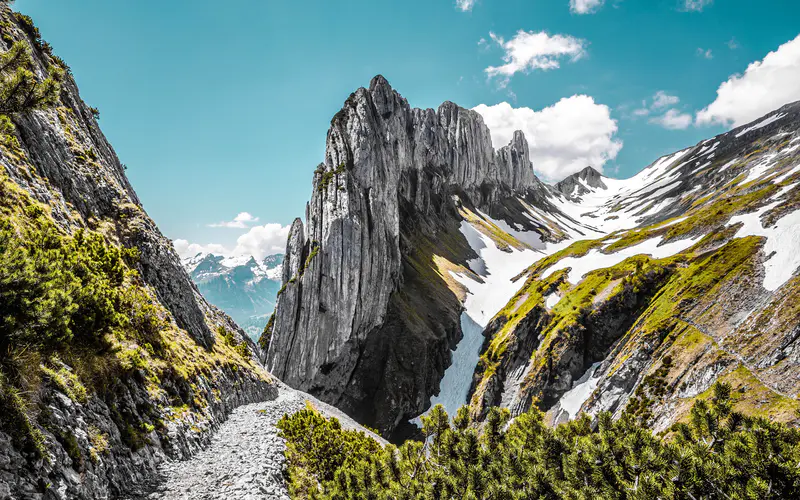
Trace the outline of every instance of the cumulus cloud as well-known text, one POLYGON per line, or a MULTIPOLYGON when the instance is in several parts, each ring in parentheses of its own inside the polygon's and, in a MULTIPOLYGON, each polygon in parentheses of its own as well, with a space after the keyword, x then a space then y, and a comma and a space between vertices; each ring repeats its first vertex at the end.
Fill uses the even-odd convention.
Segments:
POLYGON ((680 97, 669 94, 665 91, 661 90, 655 93, 651 99, 642 101, 642 107, 633 111, 632 118, 639 118, 650 116, 649 123, 657 124, 672 130, 682 130, 688 128, 692 123, 693 119, 691 115, 680 111, 675 106, 680 103, 680 97))
POLYGON ((271 223, 261 226, 255 226, 237 239, 237 244, 231 255, 251 255, 260 260, 269 255, 285 252, 290 226, 283 226, 277 223, 271 223))
POLYGON ((490 33, 490 38, 504 50, 503 60, 506 64, 488 67, 484 70, 490 78, 497 77, 502 87, 505 87, 512 76, 519 72, 529 72, 535 70, 550 70, 559 68, 562 58, 573 62, 579 60, 586 55, 586 41, 567 35, 550 35, 545 32, 527 32, 521 29, 511 40, 507 41, 494 33, 490 33))
POLYGON ((471 11, 473 7, 476 2, 476 0, 456 0, 456 7, 463 12, 471 11))
POLYGON ((177 252, 182 259, 189 257, 192 257, 200 253, 204 254, 209 253, 219 255, 228 255, 229 253, 227 249, 222 245, 216 244, 209 244, 205 245, 201 244, 191 243, 187 240, 183 239, 177 239, 172 241, 177 252))
POLYGON ((663 115, 651 118, 649 121, 652 123, 658 124, 668 129, 675 130, 683 130, 689 127, 692 123, 693 119, 691 115, 687 113, 683 113, 674 108, 668 110, 663 115))
POLYGON ((633 118, 639 118, 657 114, 662 115, 651 118, 648 122, 659 124, 670 129, 686 129, 688 125, 682 126, 688 115, 690 125, 692 120, 691 116, 680 112, 672 107, 680 103, 680 97, 669 94, 666 91, 660 90, 655 93, 651 99, 642 101, 641 107, 632 111, 633 118))
POLYGON ((687 11, 700 12, 706 7, 712 4, 714 0, 684 0, 684 10, 687 11))
POLYGON ((660 109, 675 105, 679 103, 680 101, 679 97, 667 94, 665 91, 661 90, 654 95, 652 105, 652 109, 660 109))
POLYGON ((800 35, 767 55, 763 60, 751 63, 743 74, 734 74, 718 88, 716 99, 709 105, 697 113, 696 120, 697 124, 719 124, 736 127, 750 122, 783 105, 800 99, 800 35))
POLYGON ((237 239, 236 246, 232 249, 221 244, 202 244, 192 243, 184 239, 177 239, 172 242, 181 258, 191 257, 201 253, 209 253, 226 257, 241 256, 252 256, 261 261, 266 256, 285 252, 290 226, 283 226, 277 223, 269 223, 262 226, 255 226, 237 239))
POLYGON ((604 3, 605 0, 570 0, 570 8, 573 13, 580 14, 587 14, 596 12, 604 3))
POLYGON ((238 228, 242 229, 250 227, 254 223, 259 221, 259 218, 254 216, 247 212, 240 212, 234 219, 230 221, 225 221, 217 223, 213 223, 208 225, 210 227, 238 228))
POLYGON ((481 114, 490 130, 494 147, 498 148, 509 144, 515 130, 522 130, 529 142, 531 159, 536 173, 549 181, 559 180, 588 166, 592 166, 601 171, 605 163, 616 158, 624 143, 615 137, 618 129, 616 120, 611 118, 609 107, 595 103, 594 98, 584 95, 575 95, 564 99, 551 106, 538 111, 526 107, 514 108, 507 101, 493 106, 480 105, 473 109, 481 114))

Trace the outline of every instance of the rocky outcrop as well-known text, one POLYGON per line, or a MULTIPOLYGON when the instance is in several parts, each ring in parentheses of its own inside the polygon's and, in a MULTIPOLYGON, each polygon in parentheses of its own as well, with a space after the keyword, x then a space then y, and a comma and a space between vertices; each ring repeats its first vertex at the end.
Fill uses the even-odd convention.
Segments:
POLYGON ((527 141, 519 131, 508 146, 494 151, 488 129, 479 115, 447 101, 436 110, 412 108, 380 75, 350 96, 331 122, 324 161, 315 172, 313 195, 307 209, 305 227, 298 219, 292 227, 284 267, 284 289, 279 297, 271 344, 266 357, 268 369, 291 386, 309 392, 389 434, 400 421, 421 414, 449 361, 449 351, 461 336, 458 318, 461 305, 431 261, 436 254, 458 264, 475 255, 458 230, 461 204, 489 212, 501 209, 509 198, 545 196, 547 190, 532 173, 527 141))
POLYGON ((579 197, 589 192, 589 188, 607 188, 604 183, 602 174, 590 166, 588 166, 581 171, 567 177, 553 186, 555 190, 569 197, 579 197))
MULTIPOLYGON (((72 345, 86 364, 97 363, 98 380, 84 380, 86 397, 69 396, 58 376, 41 377, 28 394, 27 418, 41 439, 39 455, 20 445, 10 418, 0 417, 0 498, 115 498, 134 492, 157 477, 157 467, 166 457, 187 458, 201 447, 237 405, 274 398, 278 392, 267 373, 253 361, 241 356, 234 362, 226 357, 233 352, 229 346, 219 346, 220 336, 211 329, 225 331, 228 343, 242 344, 260 355, 258 347, 250 342, 229 318, 203 299, 184 270, 172 245, 147 215, 125 175, 125 168, 100 130, 91 110, 82 100, 70 74, 66 75, 57 104, 51 108, 15 114, 0 149, 0 181, 5 189, 0 194, 3 222, 14 221, 14 200, 27 199, 66 236, 80 229, 102 235, 106 245, 138 249, 135 283, 146 293, 148 310, 142 314, 154 315, 163 327, 163 345, 137 344, 131 338, 119 338, 133 359, 128 367, 107 365, 123 347, 116 343, 113 350, 95 353, 96 346, 72 345), (174 357, 167 363, 159 350, 169 351, 174 357)), ((38 37, 29 19, 14 14, 5 3, 0 9, 1 50, 7 50, 14 41, 25 41, 32 51, 35 73, 41 78, 52 64, 65 66, 38 37)), ((52 363, 68 381, 80 370, 46 354, 35 353, 30 368, 34 374, 40 364, 52 363)), ((6 357, 1 367, 5 380, 0 389, 9 390, 6 357)))

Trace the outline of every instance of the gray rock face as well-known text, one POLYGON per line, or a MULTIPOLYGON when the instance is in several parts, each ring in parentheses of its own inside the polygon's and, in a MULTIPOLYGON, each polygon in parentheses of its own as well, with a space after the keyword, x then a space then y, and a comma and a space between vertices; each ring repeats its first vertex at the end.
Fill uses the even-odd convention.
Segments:
POLYGON ((436 299, 444 304, 426 311, 410 311, 400 306, 403 292, 421 273, 408 258, 423 241, 436 243, 449 234, 469 253, 469 248, 459 231, 455 199, 489 211, 506 197, 532 195, 547 190, 535 177, 529 160, 527 140, 518 131, 509 145, 494 152, 489 131, 479 114, 446 101, 436 110, 414 109, 380 76, 351 95, 331 122, 324 161, 315 172, 313 195, 307 209, 305 228, 299 220, 294 222, 288 244, 284 269, 285 288, 278 301, 271 345, 266 357, 267 367, 286 383, 349 411, 362 421, 389 433, 401 420, 421 413, 449 361, 448 349, 461 337, 458 315, 460 304, 446 287, 427 287, 423 294, 452 296, 436 299), (423 315, 418 333, 409 323, 411 314, 423 315))
POLYGON ((580 197, 588 192, 587 186, 593 188, 607 188, 603 182, 602 176, 599 172, 590 166, 588 166, 581 171, 571 175, 554 185, 554 189, 569 197, 580 197))

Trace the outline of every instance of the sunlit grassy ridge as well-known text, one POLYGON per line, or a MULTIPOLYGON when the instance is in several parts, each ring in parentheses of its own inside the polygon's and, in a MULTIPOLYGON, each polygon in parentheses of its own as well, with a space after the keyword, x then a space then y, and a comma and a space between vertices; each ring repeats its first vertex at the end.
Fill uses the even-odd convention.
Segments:
MULTIPOLYGON (((613 233, 599 239, 579 241, 534 263, 527 271, 527 280, 519 292, 490 323, 478 366, 470 404, 474 416, 485 415, 489 405, 497 403, 497 390, 507 384, 505 368, 510 368, 522 345, 534 346, 524 380, 520 381, 523 398, 543 400, 545 409, 564 389, 557 379, 567 370, 575 381, 593 361, 611 360, 605 376, 612 377, 634 353, 649 352, 650 361, 643 368, 647 372, 656 370, 658 358, 674 351, 672 345, 678 339, 685 343, 693 321, 724 322, 722 309, 714 305, 714 300, 739 283, 744 290, 758 279, 764 239, 759 237, 734 238, 739 226, 726 226, 733 216, 752 213, 770 203, 776 205, 761 218, 765 228, 798 207, 798 188, 790 189, 800 178, 800 173, 788 174, 776 181, 778 175, 789 170, 798 159, 795 154, 777 158, 761 178, 745 182, 747 173, 719 178, 712 194, 708 189, 683 196, 678 203, 685 210, 680 215, 643 227, 613 233), (567 258, 587 258, 590 251, 612 254, 656 238, 664 243, 701 238, 698 243, 669 257, 657 259, 644 255, 634 256, 608 268, 590 271, 574 285, 566 281, 566 269, 546 274, 548 269, 567 258), (559 298, 553 309, 545 308, 545 297, 557 290, 559 298), (612 322, 615 316, 630 317, 628 324, 612 322), (621 330, 609 332, 609 322, 621 330), (486 397, 486 390, 494 391, 494 396, 486 397)), ((751 162, 773 161, 775 151, 789 144, 784 140, 782 144, 762 141, 751 149, 748 157, 731 164, 732 171, 744 168, 751 162)), ((709 171, 731 162, 726 156, 710 162, 709 171)), ((741 338, 745 342, 765 342, 760 332, 741 338)), ((669 369, 671 378, 686 368, 684 364, 669 369)), ((732 354, 722 360, 728 365, 737 363, 732 354)), ((725 347, 715 344, 711 348, 725 351, 725 347)), ((793 321, 795 314, 787 313, 788 321, 793 321)), ((741 344, 730 348, 738 352, 741 344)), ((769 314, 760 315, 764 322, 769 314)))

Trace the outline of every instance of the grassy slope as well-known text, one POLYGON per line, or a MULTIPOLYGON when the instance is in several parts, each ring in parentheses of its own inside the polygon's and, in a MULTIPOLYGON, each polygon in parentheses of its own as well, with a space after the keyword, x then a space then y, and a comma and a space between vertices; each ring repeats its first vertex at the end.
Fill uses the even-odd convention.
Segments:
MULTIPOLYGON (((485 411, 482 390, 489 387, 509 345, 528 332, 515 331, 525 316, 536 308, 544 308, 544 297, 557 285, 562 298, 547 315, 547 322, 535 333, 542 339, 531 356, 532 368, 524 384, 529 398, 541 398, 559 358, 575 343, 587 316, 602 314, 603 307, 622 292, 621 278, 629 280, 655 269, 669 270, 670 275, 648 299, 647 306, 636 313, 636 320, 628 330, 620 333, 621 340, 610 354, 612 361, 610 376, 635 353, 647 347, 653 359, 669 354, 676 359, 667 376, 674 384, 686 372, 687 364, 696 363, 705 366, 717 357, 725 358, 728 365, 722 375, 727 379, 750 369, 737 360, 740 351, 745 356, 765 355, 765 344, 774 347, 780 329, 797 324, 800 309, 794 307, 799 280, 795 279, 758 318, 733 332, 727 307, 715 302, 722 297, 734 298, 732 288, 745 288, 759 279, 761 239, 756 237, 731 239, 736 228, 724 229, 733 215, 751 212, 764 205, 779 189, 800 180, 800 175, 795 174, 779 183, 761 180, 739 185, 746 175, 742 174, 727 183, 713 195, 701 192, 693 199, 684 200, 688 210, 681 216, 646 227, 610 235, 619 239, 607 246, 602 240, 584 240, 539 261, 529 268, 525 286, 494 319, 501 324, 487 342, 476 372, 478 379, 471 403, 474 415, 485 411), (592 271, 575 287, 565 282, 564 271, 554 273, 546 279, 540 279, 541 274, 555 263, 569 256, 581 256, 593 249, 604 247, 602 252, 614 252, 658 236, 670 241, 700 234, 708 235, 692 248, 669 258, 657 260, 639 255, 608 269, 592 271), (719 339, 710 338, 682 320, 708 324, 719 339), (704 359, 689 356, 694 351, 705 351, 704 359)), ((765 391, 780 399, 783 407, 800 408, 796 400, 780 396, 760 381, 767 379, 771 387, 782 386, 778 376, 791 372, 791 367, 779 366, 760 378, 751 377, 749 382, 754 391, 765 391)), ((764 219, 768 224, 795 209, 800 201, 799 189, 793 189, 764 219)), ((772 410, 770 405, 742 405, 742 411, 770 415, 783 420, 797 417, 790 411, 772 410)), ((783 161, 769 172, 774 177, 792 167, 793 162, 783 161)), ((765 146, 750 153, 753 162, 770 149, 765 146)), ((692 398, 678 403, 677 412, 687 411, 692 398)), ((658 368, 654 362, 642 378, 658 368)), ((787 391, 795 394, 800 388, 792 385, 787 391)), ((726 159, 720 158, 712 166, 723 163, 726 159)), ((748 164, 744 159, 738 167, 748 164)))

